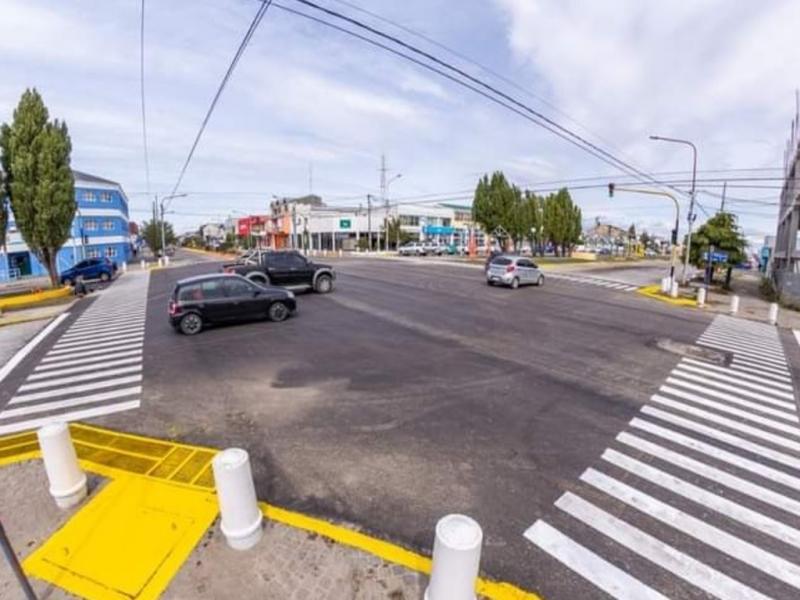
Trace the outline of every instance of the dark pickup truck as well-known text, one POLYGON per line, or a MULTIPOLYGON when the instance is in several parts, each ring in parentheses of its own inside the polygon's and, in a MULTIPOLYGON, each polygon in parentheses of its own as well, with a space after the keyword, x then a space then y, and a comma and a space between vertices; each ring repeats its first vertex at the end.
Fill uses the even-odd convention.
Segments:
POLYGON ((223 265, 223 272, 239 274, 256 283, 263 285, 280 286, 293 289, 311 289, 319 293, 328 293, 333 290, 333 283, 336 278, 332 266, 314 263, 297 251, 263 251, 250 256, 245 260, 223 265))

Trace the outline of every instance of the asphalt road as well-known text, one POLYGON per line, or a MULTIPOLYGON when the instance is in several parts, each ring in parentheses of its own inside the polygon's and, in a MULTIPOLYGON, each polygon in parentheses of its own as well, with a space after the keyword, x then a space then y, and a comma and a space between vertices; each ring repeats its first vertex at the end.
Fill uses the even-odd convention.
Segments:
MULTIPOLYGON (((572 281, 548 281, 543 288, 504 289, 487 287, 479 272, 457 267, 359 259, 334 261, 339 275, 333 295, 300 295, 298 316, 284 323, 255 323, 211 329, 192 339, 175 334, 167 323, 166 301, 176 279, 219 268, 207 262, 153 272, 148 291, 141 409, 100 418, 99 425, 215 446, 241 446, 251 451, 259 496, 276 504, 350 522, 404 544, 430 552, 434 522, 445 513, 460 512, 474 516, 484 527, 486 542, 482 566, 487 574, 557 598, 565 592, 562 572, 543 569, 543 554, 521 535, 533 522, 554 511, 553 502, 592 463, 661 383, 679 358, 655 346, 660 337, 691 344, 709 322, 704 315, 654 303, 635 294, 572 281)), ((591 587, 574 577, 566 588, 573 597, 595 597, 591 587)))

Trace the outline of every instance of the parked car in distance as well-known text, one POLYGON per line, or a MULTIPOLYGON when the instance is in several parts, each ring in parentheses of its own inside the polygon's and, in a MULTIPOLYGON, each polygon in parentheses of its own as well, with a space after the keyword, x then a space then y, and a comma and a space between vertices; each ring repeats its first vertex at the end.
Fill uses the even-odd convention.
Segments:
POLYGON ((118 268, 116 263, 108 258, 90 258, 78 262, 72 267, 61 272, 60 277, 60 281, 62 285, 73 285, 80 276, 84 280, 96 280, 107 281, 113 278, 116 273, 118 268))
POLYGON ((506 285, 516 290, 520 285, 529 284, 540 286, 544 284, 544 275, 538 267, 531 259, 525 257, 503 254, 492 259, 486 272, 487 284, 491 286, 498 284, 506 285))
POLYGON ((424 256, 428 253, 424 245, 417 242, 408 242, 402 245, 398 249, 398 254, 401 256, 424 256))
POLYGON ((223 272, 238 274, 257 284, 264 286, 280 286, 295 290, 306 290, 310 289, 318 293, 328 293, 332 291, 336 273, 330 265, 314 263, 297 251, 259 251, 256 255, 250 256, 243 262, 239 261, 223 265, 223 272))
POLYGON ((188 278, 178 281, 171 295, 168 308, 169 323, 178 331, 187 335, 195 335, 211 324, 261 319, 267 319, 278 322, 286 320, 296 309, 296 301, 293 293, 282 288, 261 286, 237 274, 208 274, 188 278))
POLYGON ((447 248, 445 245, 439 244, 435 242, 423 242, 422 246, 424 250, 427 255, 432 255, 441 256, 447 253, 447 248))

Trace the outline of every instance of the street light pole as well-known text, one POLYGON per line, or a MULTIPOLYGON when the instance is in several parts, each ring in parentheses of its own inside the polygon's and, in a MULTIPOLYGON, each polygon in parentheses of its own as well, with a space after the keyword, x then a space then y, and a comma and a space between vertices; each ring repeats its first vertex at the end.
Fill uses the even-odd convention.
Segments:
POLYGON ((675 208, 675 227, 672 233, 672 244, 670 266, 670 282, 674 281, 675 271, 675 248, 678 237, 680 214, 679 204, 677 198, 673 195, 667 192, 634 188, 620 187, 611 182, 608 187, 609 189, 609 196, 613 197, 615 191, 620 191, 630 193, 637 193, 651 195, 655 195, 670 198, 674 204, 675 208))
MULTIPOLYGON (((383 198, 385 210, 384 222, 385 230, 385 238, 384 243, 386 252, 389 250, 389 235, 388 224, 390 203, 388 197, 388 189, 390 184, 403 176, 401 172, 387 181, 384 180, 384 183, 382 187, 383 198)), ((396 239, 397 245, 399 248, 399 241, 400 237, 399 232, 399 210, 398 213, 398 219, 396 239)))
POLYGON ((173 199, 188 196, 184 193, 182 194, 172 194, 162 198, 158 204, 160 204, 160 215, 161 219, 160 228, 161 230, 162 256, 166 258, 165 229, 165 211, 169 204, 173 199))
POLYGON ((697 149, 694 143, 688 140, 659 136, 651 135, 649 139, 660 141, 683 144, 691 147, 693 152, 692 184, 690 194, 690 202, 689 211, 687 217, 688 228, 687 235, 687 241, 684 260, 683 270, 681 279, 683 284, 686 285, 690 253, 691 249, 691 240, 693 223, 696 217, 694 211, 696 192, 697 149))

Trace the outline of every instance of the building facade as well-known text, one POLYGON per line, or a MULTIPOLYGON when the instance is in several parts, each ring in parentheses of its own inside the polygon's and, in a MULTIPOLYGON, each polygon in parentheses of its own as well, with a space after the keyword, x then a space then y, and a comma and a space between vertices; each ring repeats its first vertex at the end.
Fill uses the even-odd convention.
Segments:
MULTIPOLYGON (((69 268, 82 259, 106 257, 118 263, 130 260, 132 249, 129 222, 128 198, 118 183, 73 170, 75 181, 75 196, 77 207, 69 238, 57 255, 57 263, 59 271, 69 268)), ((10 214, 5 252, 0 247, 0 281, 47 275, 47 270, 29 249, 16 225, 13 214, 10 214)))

